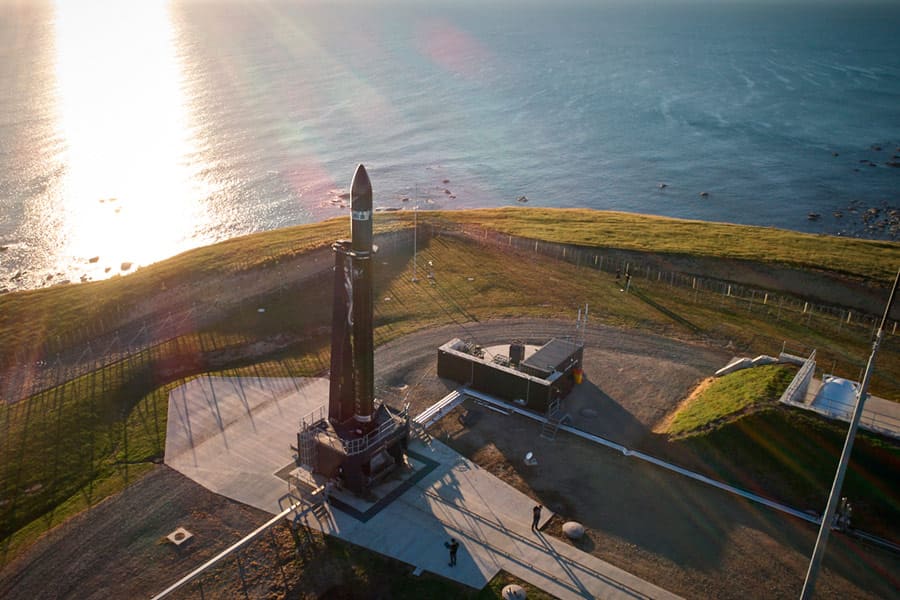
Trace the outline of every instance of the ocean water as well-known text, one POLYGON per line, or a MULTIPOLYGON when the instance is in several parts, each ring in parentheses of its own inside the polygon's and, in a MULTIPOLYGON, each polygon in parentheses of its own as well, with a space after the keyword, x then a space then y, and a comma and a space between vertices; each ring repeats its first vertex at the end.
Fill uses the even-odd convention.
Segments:
POLYGON ((681 1, 391 4, 377 0, 340 4, 257 0, 85 1, 4 0, 0 8, 0 289, 31 288, 122 274, 193 247, 237 235, 346 214, 344 195, 357 162, 367 164, 379 207, 463 208, 514 205, 524 195, 530 206, 589 207, 884 239, 900 235, 900 3, 699 2, 681 1))

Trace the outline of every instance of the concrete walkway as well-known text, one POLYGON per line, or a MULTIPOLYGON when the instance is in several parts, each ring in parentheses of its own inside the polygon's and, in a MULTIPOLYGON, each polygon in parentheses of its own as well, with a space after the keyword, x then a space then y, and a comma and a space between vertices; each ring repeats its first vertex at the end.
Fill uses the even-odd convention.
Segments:
MULTIPOLYGON (((533 500, 439 442, 413 440, 409 451, 425 460, 412 460, 417 469, 429 462, 427 474, 368 519, 360 519, 328 504, 325 516, 305 515, 307 524, 335 536, 480 590, 502 569, 558 597, 563 598, 676 598, 666 591, 552 537, 531 530, 533 500), (448 552, 443 544, 453 536, 460 541, 457 567, 448 566, 448 552)), ((290 444, 295 444, 299 418, 317 409, 327 401, 327 380, 247 380, 200 378, 170 392, 166 455, 166 464, 215 492, 275 514, 280 511, 277 501, 287 490, 287 483, 277 475, 292 463, 290 444)), ((541 526, 553 515, 544 509, 541 526)))
MULTIPOLYGON (((431 474, 399 499, 396 516, 388 514, 384 524, 391 531, 394 518, 402 518, 421 533, 428 531, 429 545, 423 554, 409 556, 402 560, 478 588, 483 587, 500 568, 560 598, 673 598, 677 597, 560 540, 531 530, 531 511, 534 501, 439 442, 433 441, 426 447, 416 442, 410 449, 426 454, 441 465, 431 474), (461 547, 457 568, 446 566, 447 553, 439 543, 451 536, 460 540, 461 547), (435 541, 438 551, 435 557, 435 541)), ((542 515, 542 527, 553 514, 545 509, 542 515)))

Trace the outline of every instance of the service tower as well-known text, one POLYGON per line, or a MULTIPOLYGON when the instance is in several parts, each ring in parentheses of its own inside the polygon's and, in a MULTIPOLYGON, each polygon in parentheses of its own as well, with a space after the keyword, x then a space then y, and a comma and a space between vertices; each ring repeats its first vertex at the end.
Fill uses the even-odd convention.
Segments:
POLYGON ((373 194, 370 180, 364 166, 360 163, 355 172, 351 186, 351 240, 339 240, 332 245, 335 257, 330 386, 327 419, 302 427, 298 434, 299 462, 304 463, 316 474, 323 475, 355 493, 362 495, 382 477, 403 461, 408 440, 409 424, 407 411, 394 412, 374 399, 373 318, 373 265, 376 248, 373 244, 373 194))

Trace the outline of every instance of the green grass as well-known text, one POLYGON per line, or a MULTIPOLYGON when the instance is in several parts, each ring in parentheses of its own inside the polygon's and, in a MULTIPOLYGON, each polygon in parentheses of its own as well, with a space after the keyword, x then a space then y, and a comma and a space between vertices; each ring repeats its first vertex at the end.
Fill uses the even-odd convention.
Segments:
MULTIPOLYGON (((299 376, 324 373, 328 367, 331 279, 329 275, 299 284, 291 282, 224 308, 221 318, 190 333, 153 346, 82 376, 61 375, 55 385, 25 401, 0 407, 0 563, 6 560, 40 534, 70 515, 120 490, 163 454, 168 390, 199 373, 260 376, 299 376)), ((744 305, 693 295, 691 291, 634 278, 635 294, 623 294, 612 276, 525 252, 485 247, 457 238, 438 237, 420 245, 418 283, 412 283, 411 257, 402 253, 382 252, 376 271, 376 344, 381 344, 426 327, 510 317, 573 318, 578 306, 589 300, 593 322, 635 328, 669 336, 733 342, 737 353, 776 353, 784 339, 820 349, 820 361, 838 360, 837 372, 855 376, 869 354, 869 337, 849 329, 823 332, 814 319, 810 326, 788 315, 776 316, 771 309, 748 311, 744 305), (425 279, 423 271, 428 260, 434 262, 435 280, 425 279)), ((346 233, 346 219, 246 237, 190 252, 110 281, 0 296, 0 345, 37 358, 48 340, 90 330, 99 319, 125 324, 136 315, 159 316, 167 308, 155 302, 162 295, 179 306, 214 300, 209 291, 214 282, 275 267, 305 250, 320 248, 346 233)), ((900 399, 900 349, 893 338, 885 340, 872 391, 900 399)), ((578 242, 579 225, 560 212, 557 226, 572 229, 561 241, 578 242)), ((408 215, 394 213, 380 225, 387 230, 409 226, 408 215)), ((498 213, 497 222, 502 228, 532 212, 516 209, 511 217, 498 213)), ((483 211, 449 214, 458 221, 483 218, 483 211)), ((881 250, 881 264, 894 260, 895 247, 881 250)), ((543 219, 549 233, 553 219, 537 210, 531 220, 543 219)), ((718 431, 706 437, 721 443, 718 431)), ((437 213, 424 220, 449 218, 437 213)))
POLYGON ((768 365, 738 371, 716 379, 703 391, 696 396, 689 405, 680 410, 668 429, 667 433, 675 437, 693 434, 721 425, 756 407, 768 404, 778 399, 789 384, 796 372, 796 368, 779 365, 768 365))
MULTIPOLYGON (((817 364, 839 376, 857 380, 865 367, 871 351, 871 330, 845 327, 838 331, 834 321, 820 316, 808 319, 806 315, 780 309, 775 305, 750 307, 746 301, 710 293, 696 293, 691 290, 635 278, 632 283, 637 298, 646 298, 664 320, 666 333, 670 335, 689 335, 732 342, 734 355, 751 356, 777 353, 785 341, 791 342, 789 349, 806 354, 813 349, 817 349, 817 364)), ((900 401, 900 335, 886 335, 882 344, 870 388, 873 394, 895 401, 900 401)))
MULTIPOLYGON (((185 307, 196 301, 205 302, 214 300, 214 286, 243 274, 275 267, 308 251, 329 246, 336 239, 350 235, 347 219, 333 219, 326 222, 292 227, 240 237, 188 251, 169 259, 137 270, 126 276, 117 276, 107 280, 19 292, 0 295, 0 365, 12 359, 13 352, 17 350, 37 360, 53 358, 41 354, 44 345, 58 350, 60 345, 90 338, 97 331, 111 331, 144 318, 159 318, 159 312, 185 307), (157 299, 165 294, 167 298, 165 307, 157 299)), ((378 233, 411 227, 411 223, 390 213, 378 218, 378 233)))
MULTIPOLYGON (((275 267, 311 249, 327 247, 335 238, 348 236, 346 217, 320 223, 298 226, 240 237, 190 251, 124 276, 103 281, 0 295, 0 364, 11 360, 15 350, 36 360, 50 358, 41 354, 41 349, 87 338, 92 331, 111 331, 136 319, 155 317, 166 308, 153 302, 164 291, 170 302, 210 299, 215 290, 200 294, 209 283, 256 270, 275 267)), ((900 264, 900 243, 802 234, 785 230, 683 220, 626 213, 572 209, 517 208, 435 212, 425 211, 419 215, 421 225, 450 223, 480 225, 506 233, 550 241, 595 247, 755 260, 818 270, 825 270, 889 283, 900 264)), ((382 232, 412 227, 411 212, 379 213, 376 230, 382 232)))
POLYGON ((554 209, 510 207, 504 208, 437 213, 451 222, 483 226, 504 233, 551 242, 575 244, 592 247, 740 259, 774 263, 817 270, 829 270, 853 276, 885 282, 892 281, 900 264, 900 243, 797 233, 780 229, 678 219, 618 212, 581 209, 554 209))

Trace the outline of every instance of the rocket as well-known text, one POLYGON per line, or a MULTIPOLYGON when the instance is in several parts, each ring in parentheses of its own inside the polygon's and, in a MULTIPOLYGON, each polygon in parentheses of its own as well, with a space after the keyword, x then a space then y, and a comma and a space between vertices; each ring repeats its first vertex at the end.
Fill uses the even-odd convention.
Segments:
POLYGON ((359 164, 351 182, 350 198, 351 202, 350 239, 338 240, 332 244, 335 259, 331 351, 331 367, 327 425, 317 421, 310 425, 304 420, 303 428, 298 434, 298 460, 311 465, 316 472, 338 480, 344 488, 361 495, 385 475, 404 462, 404 455, 408 442, 410 421, 406 410, 395 415, 382 403, 374 399, 373 320, 373 264, 377 247, 373 245, 373 191, 365 166, 359 164))
POLYGON ((368 253, 373 252, 373 226, 372 222, 373 202, 373 194, 370 179, 363 165, 359 163, 352 179, 350 195, 351 203, 351 234, 352 248, 355 252, 368 253))
POLYGON ((335 253, 334 293, 332 327, 331 376, 329 400, 329 420, 334 424, 352 425, 365 432, 372 426, 374 411, 373 308, 373 290, 372 267, 375 249, 373 245, 373 197, 371 183, 364 167, 361 163, 355 171, 351 186, 351 240, 338 240, 332 247, 335 253))
POLYGON ((355 172, 351 186, 351 246, 354 257, 354 278, 352 309, 352 340, 355 389, 354 418, 361 423, 371 423, 374 409, 373 286, 372 275, 372 265, 374 256, 373 237, 373 197, 371 184, 367 173, 363 165, 359 164, 355 172))

